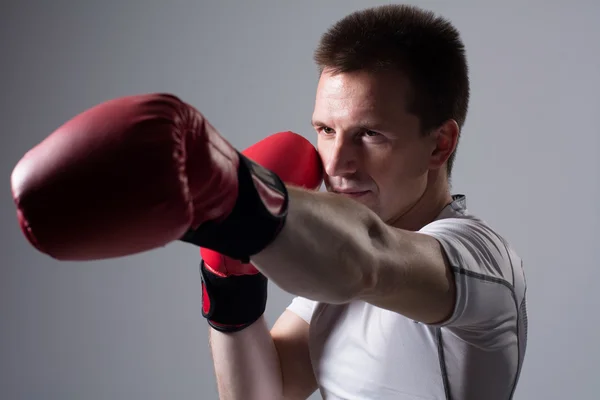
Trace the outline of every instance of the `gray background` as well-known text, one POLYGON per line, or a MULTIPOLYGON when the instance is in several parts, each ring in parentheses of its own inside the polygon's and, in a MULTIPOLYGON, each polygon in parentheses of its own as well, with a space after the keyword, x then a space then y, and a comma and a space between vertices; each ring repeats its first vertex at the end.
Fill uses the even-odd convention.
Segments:
MULTIPOLYGON (((201 317, 197 249, 180 243, 133 257, 97 263, 59 263, 33 250, 22 237, 16 222, 9 184, 10 172, 22 154, 70 117, 102 101, 122 95, 156 91, 174 92, 200 109, 235 146, 243 148, 273 132, 292 129, 315 141, 310 125, 317 74, 310 57, 320 35, 335 20, 356 9, 386 2, 368 1, 113 1, 3 1, 0 10, 2 82, 0 169, 4 182, 0 200, 1 257, 0 280, 0 399, 14 399, 216 399, 216 393, 205 322, 201 317)), ((468 195, 470 208, 508 237, 525 259, 529 289, 530 335, 528 353, 515 399, 600 399, 600 319, 596 269, 598 265, 599 130, 600 54, 599 2, 489 2, 457 0, 412 2, 447 15, 461 31, 468 50, 472 84, 472 101, 457 160, 453 189, 468 195)), ((292 298, 271 285, 267 318, 271 324, 292 298)))

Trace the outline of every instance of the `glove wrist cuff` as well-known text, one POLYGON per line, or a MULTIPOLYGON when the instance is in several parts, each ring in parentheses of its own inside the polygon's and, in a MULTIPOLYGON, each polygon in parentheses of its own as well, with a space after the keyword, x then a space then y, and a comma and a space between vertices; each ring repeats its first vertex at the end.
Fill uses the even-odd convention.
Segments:
POLYGON ((240 160, 238 171, 238 196, 234 207, 230 214, 222 221, 207 221, 197 228, 189 230, 180 240, 213 250, 234 259, 248 263, 251 256, 260 252, 272 242, 282 229, 287 215, 288 205, 288 193, 285 183, 273 172, 264 168, 243 155, 239 154, 240 160))
POLYGON ((236 332, 244 329, 259 319, 264 313, 267 301, 268 279, 261 273, 245 275, 222 277, 215 274, 206 268, 205 261, 201 261, 200 268, 202 284, 202 315, 207 319, 210 326, 221 332, 236 332))

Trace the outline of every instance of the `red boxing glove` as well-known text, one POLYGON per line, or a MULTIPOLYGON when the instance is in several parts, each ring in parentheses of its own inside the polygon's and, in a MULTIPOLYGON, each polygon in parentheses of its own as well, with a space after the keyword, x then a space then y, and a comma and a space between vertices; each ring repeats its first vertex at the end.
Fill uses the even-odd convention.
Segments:
MULTIPOLYGON (((126 97, 108 101, 83 112, 63 125, 21 159, 14 169, 11 178, 12 189, 21 228, 30 242, 41 251, 59 260, 94 260, 131 255, 163 246, 175 240, 181 240, 212 249, 233 258, 245 260, 268 245, 282 228, 287 208, 287 194, 285 186, 277 175, 253 162, 236 151, 197 110, 169 94, 150 94, 126 97)), ((297 168, 311 170, 315 180, 320 181, 322 172, 319 163, 305 153, 297 152, 280 161, 290 169, 297 168)), ((300 135, 291 135, 289 140, 306 141, 300 135)))
MULTIPOLYGON (((232 332, 241 330, 255 322, 264 312, 266 307, 268 280, 252 264, 233 259, 206 248, 201 248, 200 252, 202 259, 200 268, 202 279, 202 313, 212 327, 222 332, 232 332)), ((287 184, 314 190, 320 186, 321 180, 316 178, 315 169, 320 167, 319 161, 315 148, 306 140, 301 140, 290 132, 280 132, 264 139, 242 152, 246 156, 263 167, 275 173, 287 184), (294 153, 293 158, 302 158, 312 160, 312 164, 306 163, 292 167, 285 159, 294 153)))

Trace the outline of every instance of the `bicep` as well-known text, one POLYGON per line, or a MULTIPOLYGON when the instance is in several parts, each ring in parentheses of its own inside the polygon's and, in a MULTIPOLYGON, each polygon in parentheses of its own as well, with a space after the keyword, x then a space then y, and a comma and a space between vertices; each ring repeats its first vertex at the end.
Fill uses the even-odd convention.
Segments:
POLYGON ((434 238, 417 232, 393 232, 394 237, 388 239, 388 244, 385 251, 381 251, 374 272, 373 286, 361 298, 374 305, 403 315, 413 320, 425 323, 435 323, 445 320, 451 315, 455 301, 455 288, 454 277, 442 245, 434 238))
POLYGON ((309 397, 318 387, 316 379, 314 375, 312 365, 309 354, 308 339, 309 335, 309 324, 303 319, 291 311, 285 310, 276 322, 271 330, 271 335, 273 339, 279 358, 282 375, 284 398, 288 400, 305 399, 309 397))

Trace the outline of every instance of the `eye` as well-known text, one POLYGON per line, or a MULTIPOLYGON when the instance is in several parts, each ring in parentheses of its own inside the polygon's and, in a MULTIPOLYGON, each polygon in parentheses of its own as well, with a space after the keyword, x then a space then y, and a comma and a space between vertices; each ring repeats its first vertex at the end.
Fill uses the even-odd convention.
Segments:
POLYGON ((334 133, 334 130, 331 128, 324 126, 322 127, 320 127, 319 130, 323 133, 327 135, 334 133))
POLYGON ((370 143, 377 144, 384 143, 387 141, 387 137, 381 133, 370 130, 365 130, 362 135, 362 139, 367 142, 370 143))
POLYGON ((376 132, 371 130, 367 130, 363 132, 363 137, 369 140, 380 140, 385 138, 383 135, 378 132, 376 132))

